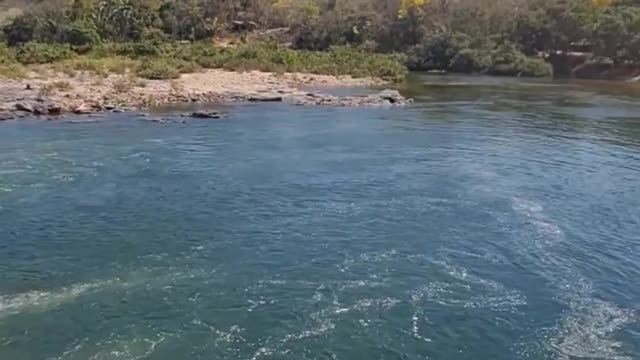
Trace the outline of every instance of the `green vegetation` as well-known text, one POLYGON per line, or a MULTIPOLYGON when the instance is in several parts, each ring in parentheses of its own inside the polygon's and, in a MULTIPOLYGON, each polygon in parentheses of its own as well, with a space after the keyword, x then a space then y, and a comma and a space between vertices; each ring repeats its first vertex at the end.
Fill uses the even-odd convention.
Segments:
POLYGON ((0 73, 15 76, 21 74, 16 64, 63 64, 76 70, 100 73, 131 71, 150 79, 170 79, 201 68, 225 68, 239 70, 300 71, 329 74, 350 74, 356 76, 376 76, 395 81, 403 79, 407 70, 440 70, 516 76, 548 76, 552 70, 544 60, 579 47, 593 53, 593 58, 617 64, 634 64, 640 62, 640 0, 277 0, 49 0, 32 2, 11 19, 3 18, 2 34, 6 46, 0 46, 0 73), (258 28, 256 33, 282 27, 287 29, 268 40, 251 38, 251 29, 258 28), (231 46, 215 46, 210 40, 216 37, 232 38, 237 42, 231 46))
POLYGON ((264 44, 258 45, 246 44, 233 47, 217 47, 205 42, 185 43, 170 41, 157 44, 146 41, 135 43, 127 42, 98 44, 82 52, 72 51, 68 44, 50 44, 29 42, 14 48, 0 46, 0 75, 4 74, 16 77, 23 73, 15 71, 19 64, 52 64, 53 70, 66 73, 73 71, 87 71, 106 76, 110 73, 124 73, 129 71, 147 79, 173 79, 178 77, 180 73, 196 72, 204 68, 222 68, 241 71, 257 70, 279 72, 306 72, 320 74, 326 74, 363 76, 374 76, 393 81, 401 81, 406 74, 403 57, 399 55, 367 53, 350 47, 336 47, 324 52, 295 50, 276 44, 264 44))

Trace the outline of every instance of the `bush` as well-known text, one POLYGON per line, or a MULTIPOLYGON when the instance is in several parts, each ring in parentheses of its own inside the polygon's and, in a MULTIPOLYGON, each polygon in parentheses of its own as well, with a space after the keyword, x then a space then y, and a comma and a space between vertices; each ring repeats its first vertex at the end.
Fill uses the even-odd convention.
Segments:
POLYGON ((62 45, 57 45, 29 42, 22 45, 17 49, 16 56, 17 61, 23 64, 45 64, 59 61, 73 57, 75 54, 68 46, 62 45))
POLYGON ((409 50, 408 61, 408 68, 415 70, 445 70, 457 72, 467 72, 482 71, 487 68, 488 60, 488 52, 485 47, 492 45, 486 41, 475 44, 473 44, 469 36, 459 33, 453 33, 437 32, 427 35, 423 41, 409 50))
POLYGON ((94 45, 100 43, 101 40, 99 35, 95 28, 91 25, 82 21, 78 21, 71 24, 66 35, 66 41, 70 44, 74 46, 81 47, 94 45))
POLYGON ((311 20, 295 27, 293 31, 293 48, 298 49, 322 51, 327 50, 333 46, 348 45, 359 46, 371 39, 370 31, 371 23, 365 16, 342 19, 336 15, 311 20))
POLYGON ((488 70, 488 74, 506 76, 521 76, 542 77, 552 75, 551 66, 541 59, 528 57, 521 52, 511 43, 504 43, 491 52, 491 64, 488 70))
POLYGON ((147 59, 143 60, 136 70, 137 75, 143 78, 148 79, 156 80, 167 79, 177 79, 180 75, 179 67, 174 63, 170 60, 162 58, 160 59, 147 59))
POLYGON ((16 18, 2 29, 5 36, 6 41, 9 46, 16 46, 20 44, 32 41, 34 37, 35 30, 38 24, 37 18, 31 14, 26 14, 16 18))
POLYGON ((0 64, 12 64, 16 62, 16 56, 15 51, 11 48, 10 48, 3 44, 0 44, 0 64))

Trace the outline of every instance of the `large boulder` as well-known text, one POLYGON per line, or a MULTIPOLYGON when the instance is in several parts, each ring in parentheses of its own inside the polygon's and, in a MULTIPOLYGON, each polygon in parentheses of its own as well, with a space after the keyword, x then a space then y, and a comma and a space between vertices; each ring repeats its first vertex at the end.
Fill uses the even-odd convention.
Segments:
POLYGON ((32 113, 34 112, 34 106, 32 103, 28 102, 19 102, 15 104, 14 107, 17 111, 22 111, 32 113))

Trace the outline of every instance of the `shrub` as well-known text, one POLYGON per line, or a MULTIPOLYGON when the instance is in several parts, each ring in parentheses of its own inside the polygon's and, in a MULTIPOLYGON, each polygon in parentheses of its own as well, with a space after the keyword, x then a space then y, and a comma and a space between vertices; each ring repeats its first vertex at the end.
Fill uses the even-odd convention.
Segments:
POLYGON ((526 76, 539 77, 551 75, 551 66, 541 59, 528 57, 521 52, 512 43, 504 43, 491 52, 491 64, 488 70, 488 74, 506 76, 526 76))
POLYGON ((0 64, 11 64, 16 62, 16 56, 15 51, 11 48, 10 48, 3 44, 0 44, 0 64))
POLYGON ((484 48, 487 44, 472 44, 471 40, 467 35, 459 33, 453 33, 437 32, 427 35, 423 41, 409 50, 408 61, 409 68, 416 70, 449 70, 459 72, 464 72, 481 71, 486 67, 488 55, 484 48))
POLYGON ((16 56, 17 61, 23 64, 43 64, 55 62, 70 58, 75 55, 68 46, 38 43, 34 42, 29 42, 22 45, 17 49, 16 56))
POLYGON ((31 14, 25 14, 16 18, 10 23, 3 28, 3 32, 8 45, 13 46, 32 41, 34 37, 35 30, 38 24, 37 18, 31 14))
POLYGON ((178 68, 175 63, 167 59, 162 58, 160 59, 147 59, 143 60, 136 70, 137 75, 143 78, 148 79, 175 79, 179 77, 180 73, 178 68))
POLYGON ((78 21, 71 24, 67 32, 66 37, 66 41, 70 44, 74 46, 80 47, 89 46, 97 44, 101 42, 100 36, 94 27, 90 24, 82 21, 78 21))
POLYGON ((0 64, 0 77, 11 79, 20 79, 26 77, 26 70, 22 65, 18 64, 0 64))

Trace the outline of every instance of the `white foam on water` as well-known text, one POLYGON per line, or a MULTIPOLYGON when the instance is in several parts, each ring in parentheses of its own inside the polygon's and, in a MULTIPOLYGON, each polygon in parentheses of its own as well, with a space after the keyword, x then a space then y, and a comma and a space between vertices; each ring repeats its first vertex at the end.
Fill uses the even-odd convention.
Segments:
POLYGON ((83 339, 75 344, 59 356, 50 360, 137 360, 149 358, 156 350, 157 346, 173 335, 164 333, 159 333, 148 337, 138 337, 130 338, 123 335, 112 334, 109 338, 98 341, 91 341, 88 339, 83 339))
POLYGON ((622 343, 611 338, 615 332, 635 321, 633 311, 619 308, 610 303, 599 300, 591 299, 583 304, 571 306, 571 313, 561 321, 558 327, 559 331, 550 338, 550 345, 562 358, 569 359, 574 358, 591 359, 633 360, 633 358, 620 353, 622 343))
POLYGON ((10 295, 0 295, 0 318, 19 313, 26 310, 45 310, 59 306, 65 303, 73 301, 80 296, 114 284, 115 280, 107 280, 80 284, 76 284, 53 291, 32 291, 10 295))
POLYGON ((231 343, 245 343, 246 339, 241 334, 246 330, 237 325, 233 325, 227 330, 222 330, 199 319, 194 319, 191 323, 194 325, 201 326, 206 328, 218 337, 214 341, 217 346, 220 342, 231 343))
POLYGON ((299 333, 293 334, 289 334, 284 337, 281 343, 284 344, 294 340, 301 340, 307 338, 313 337, 317 337, 329 332, 335 329, 335 324, 328 319, 320 319, 312 328, 306 329, 299 333))
POLYGON ((419 326, 419 321, 422 316, 422 311, 418 309, 416 309, 413 314, 412 317, 412 336, 416 338, 422 340, 426 342, 432 342, 432 339, 420 335, 419 326))
MULTIPOLYGON (((278 340, 270 341, 266 344, 262 344, 256 351, 250 360, 256 360, 262 357, 271 355, 275 353, 285 354, 289 352, 289 349, 282 349, 288 344, 292 342, 321 336, 330 333, 336 328, 335 321, 340 315, 352 312, 365 312, 369 309, 374 308, 384 311, 388 310, 400 303, 400 300, 392 298, 382 298, 378 299, 361 299, 348 306, 342 306, 336 303, 317 312, 310 314, 309 317, 314 324, 299 332, 288 334, 278 340)), ((368 326, 368 320, 358 319, 360 325, 368 326)))
POLYGON ((343 281, 338 286, 338 291, 343 291, 349 289, 360 288, 367 287, 365 288, 383 287, 388 286, 388 282, 384 281, 358 280, 349 280, 343 281))
POLYGON ((398 253, 396 249, 391 249, 386 251, 374 252, 368 252, 360 254, 355 257, 349 257, 343 261, 343 262, 339 267, 340 272, 347 272, 354 266, 361 264, 373 264, 391 260, 397 257, 398 253))
POLYGON ((435 261, 434 264, 440 265, 448 276, 459 281, 434 281, 409 291, 410 301, 416 308, 422 300, 446 306, 451 306, 467 308, 479 308, 490 309, 494 311, 515 312, 527 303, 524 295, 518 291, 508 289, 496 281, 481 278, 468 272, 466 268, 453 266, 441 261, 435 261), (464 298, 456 295, 468 293, 464 298))
POLYGON ((256 360, 264 356, 268 356, 274 353, 275 351, 274 349, 267 347, 260 347, 254 354, 251 358, 251 360, 256 360))
POLYGON ((545 214, 542 204, 514 197, 512 208, 532 224, 539 236, 532 239, 521 240, 523 244, 516 244, 515 248, 525 256, 534 256, 537 262, 542 263, 540 273, 558 292, 557 299, 565 304, 569 309, 569 313, 559 319, 549 336, 545 336, 547 345, 559 359, 570 359, 574 358, 591 359, 632 360, 632 358, 620 353, 623 344, 613 338, 616 332, 637 321, 636 311, 629 309, 623 309, 612 303, 594 297, 593 284, 576 270, 572 259, 560 256, 554 247, 565 242, 564 232, 545 214))
POLYGON ((148 288, 163 288, 173 283, 192 278, 207 275, 200 270, 179 270, 159 273, 150 269, 143 269, 138 271, 130 272, 127 276, 76 284, 54 290, 42 291, 37 290, 14 294, 0 295, 0 319, 9 316, 25 312, 40 312, 52 309, 74 301, 80 297, 103 291, 121 289, 130 287, 141 286, 148 288))

